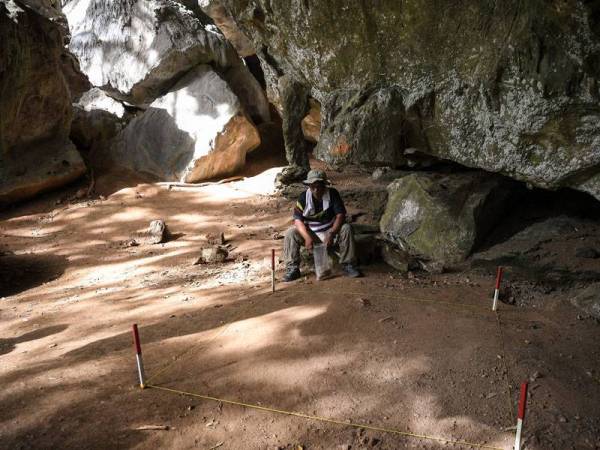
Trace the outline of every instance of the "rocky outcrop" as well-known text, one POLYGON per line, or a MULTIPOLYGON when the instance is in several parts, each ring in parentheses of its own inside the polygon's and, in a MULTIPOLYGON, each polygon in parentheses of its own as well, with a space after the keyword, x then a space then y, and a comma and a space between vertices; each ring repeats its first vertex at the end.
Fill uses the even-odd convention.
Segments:
POLYGON ((237 64, 220 73, 234 93, 235 93, 246 112, 257 125, 263 123, 269 122, 271 119, 270 107, 264 91, 257 80, 252 76, 246 66, 241 64, 237 64))
POLYGON ((308 150, 307 143, 303 135, 301 125, 303 119, 308 112, 309 108, 308 101, 308 91, 307 87, 295 81, 289 77, 283 76, 278 80, 279 84, 278 88, 281 93, 281 103, 282 107, 285 112, 283 116, 282 125, 286 156, 289 166, 285 168, 279 177, 279 181, 284 184, 288 184, 294 181, 302 180, 309 170, 308 150))
POLYGON ((167 94, 153 102, 145 112, 131 121, 125 130, 118 135, 111 150, 111 158, 115 164, 140 172, 151 174, 162 180, 171 181, 194 182, 231 174, 243 167, 247 153, 259 145, 260 138, 255 127, 246 116, 238 99, 221 77, 208 66, 199 66, 188 74, 167 94))
POLYGON ((202 9, 204 13, 208 15, 214 22, 241 57, 247 57, 255 54, 256 52, 252 43, 239 29, 233 19, 220 0, 198 0, 199 5, 202 9))
POLYGON ((3 0, 0 5, 0 202, 7 203, 25 199, 45 190, 59 186, 80 176, 86 170, 82 160, 68 139, 72 116, 71 98, 77 95, 70 88, 71 82, 80 90, 86 83, 85 78, 77 70, 76 64, 63 46, 67 31, 64 17, 50 0, 3 0))
POLYGON ((59 139, 52 141, 48 140, 41 144, 29 147, 18 155, 5 155, 0 158, 0 206, 11 204, 34 196, 39 193, 60 187, 79 178, 86 172, 86 167, 80 155, 74 145, 69 140, 59 139))
POLYGON ((94 86, 99 87, 112 96, 137 106, 147 106, 171 88, 178 78, 199 64, 210 64, 224 68, 240 63, 236 53, 193 1, 157 0, 69 0, 64 8, 72 35, 69 47, 78 58, 82 68, 94 86))
POLYGON ((468 172, 455 174, 439 174, 415 173, 401 177, 388 186, 389 197, 385 212, 380 222, 381 231, 385 238, 413 256, 450 265, 463 261, 504 213, 509 191, 502 178, 479 172, 468 172))
POLYGON ((321 115, 321 106, 315 99, 309 98, 309 110, 307 115, 302 119, 301 126, 303 134, 305 139, 310 142, 315 144, 319 141, 320 137, 321 115))
POLYGON ((280 104, 279 78, 284 75, 304 85, 323 107, 323 132, 317 151, 325 160, 340 161, 340 150, 353 160, 374 151, 367 146, 374 141, 353 128, 359 124, 369 133, 382 127, 376 122, 387 115, 393 124, 404 115, 403 132, 380 137, 376 142, 386 150, 373 156, 382 160, 409 147, 436 157, 503 174, 544 188, 573 187, 600 196, 600 7, 596 1, 568 0, 558 8, 555 2, 509 0, 501 3, 490 0, 470 0, 465 3, 415 2, 411 0, 384 0, 371 7, 362 2, 331 0, 298 2, 292 9, 285 3, 265 0, 222 0, 244 33, 251 38, 262 62, 270 97, 275 104, 280 104), (376 113, 372 119, 364 116, 371 107, 376 113))
POLYGON ((99 165, 111 164, 149 173, 163 180, 197 181, 234 172, 243 166, 247 152, 258 145, 255 124, 270 122, 270 109, 264 90, 230 44, 202 11, 195 0, 69 0, 65 7, 72 33, 70 48, 79 57, 83 69, 97 88, 94 95, 107 94, 101 101, 88 95, 78 105, 73 136, 83 148, 95 147, 93 161, 99 165), (116 105, 130 109, 147 110, 126 126, 132 114, 116 114, 108 109, 116 105), (114 145, 106 145, 118 132, 118 138, 114 145))
POLYGON ((342 92, 328 97, 324 107, 324 125, 316 151, 316 156, 333 164, 340 165, 356 163, 368 166, 377 166, 388 165, 394 167, 399 166, 406 162, 403 153, 404 120, 405 116, 402 95, 398 88, 393 87, 388 89, 342 92))
POLYGON ((80 149, 91 150, 93 146, 97 148, 107 143, 121 131, 132 117, 133 115, 127 112, 123 104, 106 95, 103 91, 98 88, 93 88, 82 95, 80 99, 74 106, 74 116, 71 129, 71 139, 80 149))

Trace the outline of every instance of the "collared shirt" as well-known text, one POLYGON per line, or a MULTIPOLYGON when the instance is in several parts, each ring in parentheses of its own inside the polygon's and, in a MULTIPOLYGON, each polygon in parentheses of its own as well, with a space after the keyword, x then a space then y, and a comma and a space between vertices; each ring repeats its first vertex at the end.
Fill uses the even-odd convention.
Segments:
POLYGON ((338 191, 333 188, 327 188, 329 191, 329 204, 326 210, 323 210, 323 201, 317 199, 313 196, 314 213, 305 217, 304 213, 306 206, 306 192, 303 192, 299 197, 293 211, 293 219, 300 220, 309 225, 313 231, 325 231, 331 227, 337 214, 346 214, 346 210, 342 199, 338 191))

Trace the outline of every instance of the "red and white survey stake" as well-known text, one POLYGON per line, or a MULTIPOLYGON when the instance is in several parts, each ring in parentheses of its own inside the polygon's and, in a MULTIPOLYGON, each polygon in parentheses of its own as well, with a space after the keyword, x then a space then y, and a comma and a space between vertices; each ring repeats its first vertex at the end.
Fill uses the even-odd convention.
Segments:
POLYGON ((136 353, 136 357, 140 386, 143 390, 145 387, 144 381, 145 377, 144 368, 143 364, 141 348, 139 334, 137 324, 133 324, 133 333, 134 345, 136 353))
POLYGON ((275 292, 275 249, 272 249, 271 252, 271 265, 272 283, 272 292, 275 292))
POLYGON ((518 417, 516 435, 514 450, 521 450, 521 435, 525 416, 527 396, 527 391, 528 383, 524 381, 521 385, 519 404, 518 411, 518 417))
POLYGON ((503 272, 503 271, 502 267, 498 267, 497 271, 497 275, 495 288, 493 302, 492 310, 495 311, 497 310, 497 304, 499 296, 500 286, 502 278, 503 272))

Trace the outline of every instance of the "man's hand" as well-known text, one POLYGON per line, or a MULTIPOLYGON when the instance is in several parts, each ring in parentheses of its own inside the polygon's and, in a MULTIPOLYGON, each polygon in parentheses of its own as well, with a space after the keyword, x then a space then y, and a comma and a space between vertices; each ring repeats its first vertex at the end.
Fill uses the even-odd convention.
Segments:
POLYGON ((334 242, 334 233, 330 232, 328 232, 325 237, 325 242, 323 243, 327 246, 325 247, 329 247, 333 246, 334 242))
POLYGON ((308 251, 312 251, 313 247, 313 241, 312 237, 308 236, 306 236, 305 239, 305 246, 308 251))

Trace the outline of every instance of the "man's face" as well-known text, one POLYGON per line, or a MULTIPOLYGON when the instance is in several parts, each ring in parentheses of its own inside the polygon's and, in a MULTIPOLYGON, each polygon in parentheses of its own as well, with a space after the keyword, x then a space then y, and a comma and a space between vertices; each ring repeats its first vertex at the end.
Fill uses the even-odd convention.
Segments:
POLYGON ((319 200, 321 200, 325 192, 325 186, 324 182, 320 181, 316 181, 318 182, 310 183, 309 187, 313 196, 319 200))

